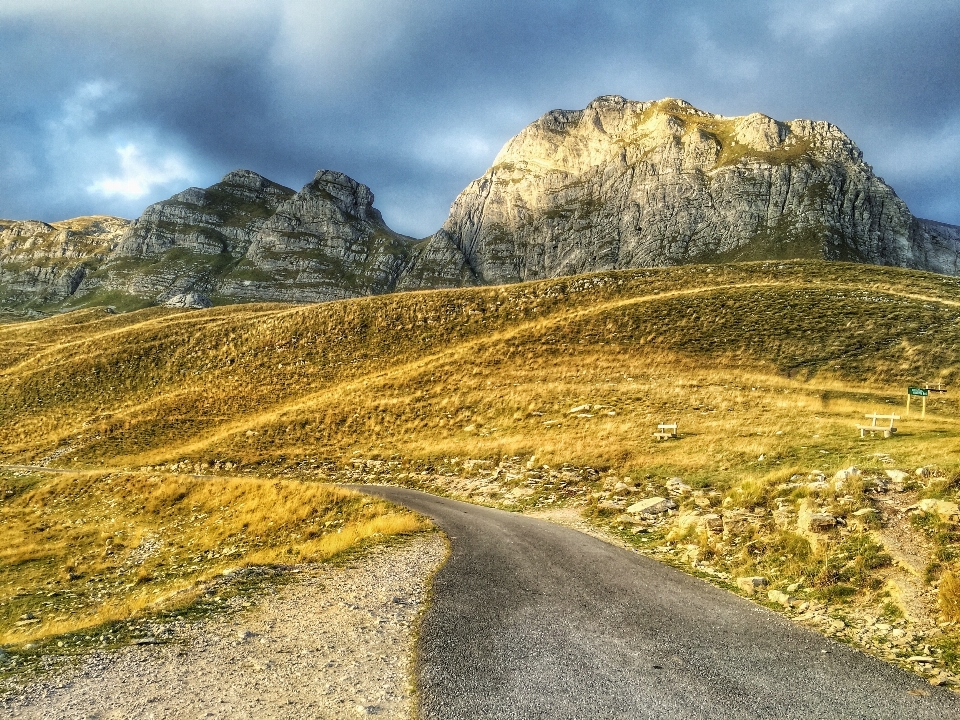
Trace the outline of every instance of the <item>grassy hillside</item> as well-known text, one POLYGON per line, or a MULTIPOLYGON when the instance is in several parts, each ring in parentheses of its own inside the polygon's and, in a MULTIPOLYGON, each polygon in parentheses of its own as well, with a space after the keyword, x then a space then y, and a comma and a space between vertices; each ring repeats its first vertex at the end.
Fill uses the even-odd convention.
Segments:
MULTIPOLYGON (((565 462, 626 469, 659 466, 722 476, 761 454, 781 463, 819 460, 820 449, 858 460, 872 444, 861 442, 852 428, 863 413, 902 405, 906 386, 930 381, 951 384, 960 374, 960 280, 907 271, 815 262, 791 262, 613 272, 506 287, 394 295, 316 306, 249 305, 192 312, 152 309, 116 316, 92 309, 33 323, 0 326, 0 457, 5 462, 49 462, 68 467, 134 467, 184 461, 245 466, 348 459, 354 454, 421 460, 454 455, 474 457, 535 454, 546 462, 565 462), (691 455, 689 445, 657 445, 649 435, 660 421, 678 421, 686 434, 697 436, 698 453, 691 455), (572 406, 603 405, 603 412, 569 414, 572 406), (799 436, 821 440, 801 448, 799 436)), ((949 395, 930 398, 928 421, 910 420, 891 445, 910 462, 926 461, 929 441, 942 441, 941 464, 960 464, 960 451, 952 450, 957 402, 949 395)))
POLYGON ((841 637, 934 677, 945 668, 960 670, 960 637, 949 623, 960 620, 960 533, 952 516, 918 508, 921 501, 956 502, 960 481, 960 407, 953 389, 960 377, 960 279, 898 269, 813 261, 787 261, 608 272, 512 286, 400 294, 318 305, 244 305, 189 312, 155 308, 114 316, 92 309, 30 323, 0 325, 0 463, 33 463, 140 478, 189 474, 398 482, 519 509, 575 508, 624 540, 731 587, 738 576, 763 575, 772 590, 794 597, 785 611, 841 637), (630 518, 623 509, 644 496, 674 497, 678 512, 649 522, 630 518), (901 414, 894 437, 861 438, 855 426, 870 412, 901 414), (952 391, 928 397, 926 418, 904 413, 906 387, 941 382, 952 391), (680 440, 660 442, 651 436, 660 422, 679 423, 680 440), (803 525, 815 513, 828 513, 837 524, 817 533, 803 525), (834 472, 856 465, 860 472, 835 483, 834 472))

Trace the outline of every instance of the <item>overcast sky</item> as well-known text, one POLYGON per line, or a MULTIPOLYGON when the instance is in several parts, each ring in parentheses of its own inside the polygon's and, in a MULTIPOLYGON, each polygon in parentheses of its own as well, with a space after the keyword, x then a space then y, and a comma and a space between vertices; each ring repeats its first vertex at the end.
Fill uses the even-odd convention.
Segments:
POLYGON ((759 111, 779 119, 812 118, 835 122, 859 144, 869 161, 918 215, 960 225, 960 0, 727 0, 586 0, 1 0, 0 15, 0 218, 57 220, 97 212, 135 218, 145 206, 191 185, 208 186, 234 168, 249 168, 298 190, 321 168, 340 170, 371 187, 389 226, 420 238, 440 227, 456 194, 485 171, 506 140, 549 109, 580 109, 596 96, 616 93, 638 101, 678 96, 705 110, 732 116, 759 111))

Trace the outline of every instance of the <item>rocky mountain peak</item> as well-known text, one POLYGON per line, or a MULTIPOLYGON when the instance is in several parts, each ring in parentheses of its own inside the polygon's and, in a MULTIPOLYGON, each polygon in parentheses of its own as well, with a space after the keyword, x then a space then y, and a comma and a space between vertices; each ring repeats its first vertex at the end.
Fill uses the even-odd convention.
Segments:
POLYGON ((960 248, 942 231, 915 219, 901 199, 864 163, 861 151, 839 128, 826 122, 805 120, 780 121, 759 113, 734 118, 707 113, 682 100, 632 101, 620 96, 601 96, 581 110, 553 110, 531 124, 505 145, 488 171, 459 195, 443 228, 422 247, 409 272, 405 287, 415 287, 447 277, 454 283, 469 277, 480 283, 504 283, 613 268, 787 257, 817 257, 906 266, 952 273, 960 248))
POLYGON ((379 212, 373 208, 374 195, 368 186, 361 184, 344 174, 336 171, 328 170, 318 170, 312 182, 304 187, 300 194, 319 194, 332 202, 343 213, 365 220, 369 219, 383 222, 379 212))

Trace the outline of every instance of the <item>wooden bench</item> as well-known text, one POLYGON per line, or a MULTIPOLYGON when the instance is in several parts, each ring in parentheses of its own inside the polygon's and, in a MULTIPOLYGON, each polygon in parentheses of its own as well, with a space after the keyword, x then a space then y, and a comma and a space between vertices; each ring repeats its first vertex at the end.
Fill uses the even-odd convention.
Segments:
POLYGON ((900 419, 900 416, 894 414, 884 415, 873 413, 864 416, 872 421, 870 425, 857 425, 861 438, 865 436, 868 431, 871 435, 882 433, 885 438, 889 438, 892 434, 897 432, 897 428, 894 425, 894 421, 900 419), (877 420, 889 420, 889 426, 877 425, 877 420))
POLYGON ((678 439, 677 427, 678 427, 676 423, 672 424, 658 424, 658 432, 653 433, 653 436, 659 440, 674 439, 678 439))

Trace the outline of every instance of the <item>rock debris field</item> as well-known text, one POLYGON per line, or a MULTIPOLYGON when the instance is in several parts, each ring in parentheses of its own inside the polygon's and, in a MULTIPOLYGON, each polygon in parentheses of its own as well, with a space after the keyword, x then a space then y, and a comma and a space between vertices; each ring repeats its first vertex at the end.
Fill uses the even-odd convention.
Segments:
POLYGON ((134 646, 91 654, 77 667, 28 685, 0 699, 0 718, 107 720, 125 718, 255 718, 259 720, 289 718, 354 718, 367 715, 386 718, 409 718, 413 702, 411 690, 414 624, 425 602, 429 578, 445 556, 447 546, 440 535, 419 535, 401 545, 378 547, 343 566, 324 565, 302 566, 296 580, 259 596, 253 607, 220 619, 175 623, 163 644, 134 646))

